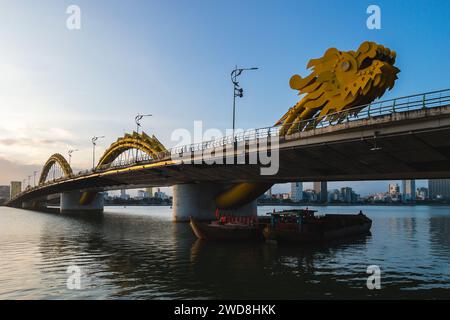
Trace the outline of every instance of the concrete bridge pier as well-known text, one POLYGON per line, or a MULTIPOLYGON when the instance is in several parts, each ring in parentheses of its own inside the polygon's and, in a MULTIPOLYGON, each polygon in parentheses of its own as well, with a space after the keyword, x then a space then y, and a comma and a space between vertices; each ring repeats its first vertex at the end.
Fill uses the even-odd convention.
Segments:
POLYGON ((104 198, 102 193, 97 193, 89 203, 85 204, 80 204, 80 200, 83 192, 76 191, 67 192, 61 193, 60 200, 60 213, 84 213, 88 212, 97 213, 102 213, 104 209, 104 198))
POLYGON ((40 209, 45 208, 45 201, 44 203, 43 199, 34 199, 36 200, 31 200, 25 201, 21 203, 21 207, 22 209, 31 210, 36 210, 40 209))
POLYGON ((35 207, 35 202, 33 201, 26 201, 22 202, 22 206, 21 204, 22 209, 28 209, 28 210, 36 208, 35 207))
MULTIPOLYGON (((228 185, 212 183, 199 183, 197 184, 181 184, 173 186, 173 220, 177 222, 188 222, 191 216, 200 221, 206 221, 215 219, 216 206, 215 201, 215 197, 222 191, 227 188, 228 185)), ((225 214, 239 216, 257 216, 257 210, 256 199, 250 203, 236 209, 224 210, 220 210, 220 214, 225 214)))

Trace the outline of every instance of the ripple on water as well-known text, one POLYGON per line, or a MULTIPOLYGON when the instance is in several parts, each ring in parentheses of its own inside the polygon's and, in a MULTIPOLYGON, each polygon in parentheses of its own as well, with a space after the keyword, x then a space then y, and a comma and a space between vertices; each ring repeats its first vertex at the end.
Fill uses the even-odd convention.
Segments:
MULTIPOLYGON (((428 207, 368 207, 363 210, 373 219, 372 235, 319 246, 287 247, 262 244, 215 244, 196 241, 188 225, 170 223, 171 212, 168 207, 146 207, 108 208, 103 216, 69 216, 36 212, 0 207, 0 299, 72 299, 133 298, 137 299, 208 298, 307 298, 420 297, 429 298, 450 297, 450 211, 428 207), (375 292, 366 289, 367 269, 368 265, 377 265, 381 268, 382 290, 375 292), (68 275, 67 268, 73 265, 81 267, 81 290, 68 290, 66 284, 68 275)), ((333 213, 354 210, 342 207, 320 207, 320 211, 333 213)), ((260 213, 274 209, 259 207, 260 213)))

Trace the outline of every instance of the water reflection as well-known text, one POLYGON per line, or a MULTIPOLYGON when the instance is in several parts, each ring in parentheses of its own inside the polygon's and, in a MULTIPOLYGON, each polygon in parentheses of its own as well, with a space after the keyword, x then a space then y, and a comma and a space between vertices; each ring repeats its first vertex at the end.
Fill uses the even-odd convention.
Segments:
POLYGON ((366 212, 374 221, 371 235, 320 245, 298 246, 279 246, 261 243, 242 244, 232 243, 228 244, 203 242, 195 238, 187 224, 171 223, 169 208, 116 208, 102 215, 65 215, 34 212, 5 208, 0 216, 0 254, 3 258, 0 264, 0 297, 100 299, 98 298, 131 298, 144 299, 167 298, 280 298, 290 299, 307 298, 423 297, 428 298, 449 297, 450 275, 448 268, 450 261, 450 214, 434 214, 431 208, 410 211, 384 207, 378 211, 374 208, 367 208, 366 212), (372 264, 378 264, 382 270, 382 291, 369 291, 366 287, 366 267, 372 264), (81 291, 66 289, 67 269, 71 265, 81 266, 83 273, 81 291))
MULTIPOLYGON (((88 282, 84 287, 88 290, 97 287, 103 283, 114 287, 114 297, 131 296, 138 292, 137 297, 146 297, 146 292, 152 296, 177 297, 177 289, 171 286, 175 285, 184 277, 183 264, 187 266, 189 255, 187 246, 183 251, 184 242, 182 240, 186 233, 179 230, 180 225, 147 217, 130 217, 119 215, 110 216, 106 215, 94 218, 70 216, 72 225, 76 224, 79 232, 72 232, 70 236, 55 232, 53 224, 47 224, 44 228, 40 243, 40 251, 45 261, 60 262, 58 270, 64 270, 68 265, 72 264, 84 267, 88 282)), ((44 263, 41 267, 48 271, 48 266, 44 263)))
MULTIPOLYGON (((220 293, 220 297, 227 298, 233 298, 237 295, 241 298, 277 298, 290 299, 324 297, 324 291, 318 291, 317 283, 326 285, 328 290, 333 291, 339 286, 338 282, 346 278, 346 272, 330 272, 331 267, 327 269, 327 261, 337 260, 342 250, 346 250, 350 246, 365 246, 370 235, 332 243, 328 245, 310 245, 301 247, 291 246, 279 246, 271 244, 222 244, 206 242, 201 240, 196 240, 191 248, 191 262, 193 270, 201 282, 207 283, 220 293)), ((358 280, 357 274, 353 272, 347 280, 351 279, 358 280)), ((361 288, 361 281, 357 286, 361 288)))

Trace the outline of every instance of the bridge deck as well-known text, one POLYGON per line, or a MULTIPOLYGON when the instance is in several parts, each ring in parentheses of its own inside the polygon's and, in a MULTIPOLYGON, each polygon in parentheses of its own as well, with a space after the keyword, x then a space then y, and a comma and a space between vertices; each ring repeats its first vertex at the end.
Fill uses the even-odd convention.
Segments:
MULTIPOLYGON (((193 183, 207 181, 221 183, 254 182, 271 182, 275 183, 295 181, 341 181, 364 180, 403 179, 450 178, 450 105, 427 109, 422 109, 373 117, 298 133, 280 138, 279 149, 280 163, 278 173, 271 176, 260 175, 260 165, 186 164, 179 160, 166 158, 159 162, 134 164, 123 168, 106 169, 100 172, 82 174, 50 183, 25 192, 10 201, 9 205, 51 194, 74 190, 93 190, 97 191, 152 186, 168 186, 183 183, 193 183)), ((194 158, 211 159, 210 151, 207 156, 198 155, 194 158)), ((246 149, 246 157, 251 152, 246 149)))

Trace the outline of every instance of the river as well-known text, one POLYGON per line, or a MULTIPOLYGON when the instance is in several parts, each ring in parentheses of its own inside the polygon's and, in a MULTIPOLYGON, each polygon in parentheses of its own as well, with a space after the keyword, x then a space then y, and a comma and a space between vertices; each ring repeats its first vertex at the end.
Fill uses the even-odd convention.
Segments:
MULTIPOLYGON (((369 206, 361 207, 330 206, 316 208, 322 213, 355 213, 362 209, 373 221, 371 235, 323 245, 289 247, 264 243, 248 244, 230 244, 204 243, 194 237, 188 224, 171 222, 171 209, 167 207, 106 207, 103 215, 64 215, 0 207, 0 299, 247 299, 374 298, 426 298, 450 298, 450 207, 438 206, 369 206), (379 267, 381 288, 369 290, 366 284, 368 276, 367 268, 374 265, 379 267), (79 287, 67 285, 70 274, 67 270, 78 273, 79 287)), ((258 207, 259 215, 272 211, 274 207, 258 207)))

